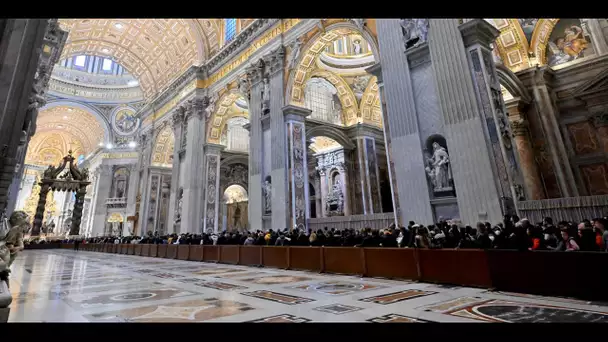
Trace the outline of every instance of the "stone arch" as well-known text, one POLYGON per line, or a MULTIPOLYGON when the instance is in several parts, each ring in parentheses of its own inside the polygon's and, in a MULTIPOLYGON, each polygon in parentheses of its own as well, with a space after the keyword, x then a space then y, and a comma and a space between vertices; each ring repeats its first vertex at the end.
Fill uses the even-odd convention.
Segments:
POLYGON ((302 48, 303 53, 301 53, 296 62, 296 66, 290 71, 286 91, 286 98, 288 98, 288 103, 294 105, 302 106, 304 97, 304 86, 307 80, 310 78, 309 73, 315 69, 315 61, 324 48, 330 43, 342 35, 353 31, 359 34, 370 44, 375 61, 379 61, 379 51, 377 41, 374 35, 371 34, 369 28, 365 26, 362 31, 350 21, 341 21, 327 26, 324 31, 316 33, 302 48))
POLYGON ((532 98, 527 89, 524 85, 512 71, 505 66, 501 64, 497 64, 496 68, 500 84, 511 94, 515 97, 520 97, 523 101, 527 102, 531 102, 532 98))
POLYGON ((518 20, 516 19, 485 19, 500 31, 500 35, 495 41, 496 48, 503 62, 509 69, 517 71, 524 69, 530 66, 529 44, 518 20))
POLYGON ((539 19, 532 35, 530 46, 530 51, 534 52, 537 61, 539 65, 546 65, 547 61, 546 51, 548 42, 552 32, 559 19, 539 19))
POLYGON ((382 127, 382 111, 380 99, 379 94, 379 89, 377 83, 377 77, 373 76, 369 81, 361 99, 360 107, 359 111, 362 119, 362 122, 366 123, 370 123, 375 126, 382 127))
MULTIPOLYGON (((242 155, 232 155, 220 161, 220 169, 225 170, 229 169, 234 166, 238 165, 242 165, 248 169, 248 163, 249 161, 248 156, 242 155)), ((221 186, 221 191, 223 194, 229 186, 234 184, 242 186, 249 194, 249 188, 248 179, 244 179, 243 181, 237 181, 226 179, 225 175, 221 175, 221 179, 226 181, 220 182, 221 186)))
POLYGON ((332 139, 342 145, 344 149, 348 150, 352 150, 356 147, 347 135, 337 128, 326 125, 320 125, 306 130, 306 139, 308 142, 312 138, 319 136, 324 136, 332 139))
POLYGON ((173 155, 175 144, 175 137, 172 129, 169 125, 165 125, 159 132, 155 140, 153 149, 152 164, 153 166, 168 167, 172 167, 173 161, 173 155))
POLYGON ((99 110, 92 106, 85 103, 75 101, 63 100, 49 100, 46 105, 42 107, 39 111, 50 109, 61 106, 72 107, 80 109, 89 113, 93 115, 102 126, 104 130, 104 140, 110 142, 113 138, 113 134, 110 123, 108 118, 102 114, 99 110))
POLYGON ((358 123, 359 112, 357 108, 357 100, 352 90, 343 78, 330 71, 319 69, 315 69, 308 74, 307 78, 304 82, 304 87, 310 79, 314 77, 323 78, 332 84, 336 89, 343 111, 343 121, 346 126, 352 125, 358 123))
POLYGON ((209 125, 207 137, 207 142, 212 143, 219 144, 223 126, 228 118, 234 117, 227 114, 229 109, 238 99, 242 98, 248 102, 246 97, 241 94, 238 90, 232 89, 222 95, 218 100, 216 104, 217 109, 211 116, 209 119, 209 125))

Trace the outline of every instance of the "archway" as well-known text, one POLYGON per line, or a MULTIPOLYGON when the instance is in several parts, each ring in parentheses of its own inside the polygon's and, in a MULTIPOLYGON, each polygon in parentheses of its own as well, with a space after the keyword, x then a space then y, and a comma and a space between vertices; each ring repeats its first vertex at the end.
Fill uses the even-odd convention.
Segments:
POLYGON ((236 184, 232 184, 226 188, 223 194, 223 204, 221 212, 223 218, 222 231, 242 231, 247 230, 248 224, 248 194, 246 189, 242 185, 236 184))

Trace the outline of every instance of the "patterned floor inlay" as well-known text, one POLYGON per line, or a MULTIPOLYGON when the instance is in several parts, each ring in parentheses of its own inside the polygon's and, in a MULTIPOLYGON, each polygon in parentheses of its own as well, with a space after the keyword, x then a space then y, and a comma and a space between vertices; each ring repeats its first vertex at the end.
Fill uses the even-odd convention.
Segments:
POLYGON ((415 318, 405 316, 397 314, 389 314, 373 318, 366 320, 367 322, 378 323, 425 323, 429 321, 427 321, 415 318))
POLYGON ((148 269, 140 269, 138 270, 133 270, 133 272, 144 274, 150 274, 158 272, 156 271, 158 270, 148 269))
POLYGON ((191 272, 190 273, 198 275, 212 275, 224 273, 238 272, 242 270, 237 269, 221 268, 205 268, 200 270, 191 272))
POLYGON ((379 289, 384 287, 384 286, 368 284, 369 283, 354 283, 342 281, 325 281, 325 282, 289 287, 289 289, 311 292, 315 292, 330 295, 345 295, 368 290, 375 289, 379 289))
POLYGON ((80 308, 88 308, 97 307, 120 304, 130 304, 136 302, 140 303, 143 302, 175 298, 199 294, 198 293, 176 288, 156 288, 158 289, 138 290, 134 290, 116 294, 105 294, 69 295, 64 299, 69 306, 80 308))
POLYGON ((312 320, 306 318, 294 316, 289 314, 281 314, 283 315, 278 315, 259 319, 251 321, 247 321, 250 323, 304 323, 309 322, 312 320))
POLYGON ((259 291, 241 293, 244 295, 257 298, 264 299, 284 304, 291 305, 295 305, 304 303, 313 302, 314 300, 312 299, 295 296, 269 291, 263 290, 257 290, 259 291))
POLYGON ((238 302, 225 300, 219 300, 215 298, 208 299, 197 299, 167 304, 148 306, 89 315, 84 317, 91 321, 104 322, 164 322, 168 323, 191 322, 201 322, 217 318, 236 315, 254 309, 250 305, 238 302))
POLYGON ((247 287, 243 286, 230 284, 221 282, 203 282, 195 284, 198 286, 206 287, 218 290, 240 290, 247 289, 247 287))
POLYGON ((174 281, 182 283, 192 283, 203 282, 206 280, 195 278, 184 278, 180 279, 174 279, 174 281))
POLYGON ((269 274, 270 273, 262 272, 240 272, 242 273, 237 273, 221 274, 213 277, 218 278, 226 278, 230 279, 233 278, 248 277, 257 276, 261 276, 269 274))
POLYGON ((323 307, 314 308, 313 310, 339 315, 347 313, 356 311, 363 310, 363 308, 356 307, 342 304, 330 304, 332 305, 321 306, 323 307))
POLYGON ((278 275, 276 276, 268 276, 257 278, 238 279, 239 281, 252 283, 257 284, 272 285, 279 284, 291 283, 314 280, 311 278, 296 276, 278 275))
POLYGON ((10 289, 13 299, 8 322, 266 322, 270 323, 313 322, 406 323, 431 322, 608 322, 608 303, 592 302, 574 299, 505 292, 495 292, 477 288, 404 281, 394 279, 372 278, 309 272, 157 258, 54 249, 41 251, 26 250, 20 253, 11 268, 10 289))
POLYGON ((157 277, 159 278, 168 279, 182 278, 185 276, 169 273, 154 273, 149 275, 157 277))
POLYGON ((453 300, 436 305, 426 307, 427 310, 460 317, 489 322, 533 323, 549 322, 560 323, 577 323, 581 322, 608 323, 608 312, 602 312, 589 310, 585 310, 549 305, 492 299, 486 300, 468 297, 464 297, 462 301, 453 300), (477 299, 473 303, 472 299, 477 299))
POLYGON ((437 292, 426 291, 418 290, 406 290, 372 297, 360 299, 360 301, 367 302, 372 302, 378 304, 386 305, 395 303, 410 299, 436 294, 437 292))

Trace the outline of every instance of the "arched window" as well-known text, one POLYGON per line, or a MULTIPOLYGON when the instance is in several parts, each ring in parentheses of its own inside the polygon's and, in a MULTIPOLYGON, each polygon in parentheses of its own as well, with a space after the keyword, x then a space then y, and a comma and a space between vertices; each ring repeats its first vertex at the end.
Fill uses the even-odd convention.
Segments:
POLYGON ((226 125, 227 133, 226 145, 228 150, 239 151, 245 151, 245 152, 249 150, 249 132, 242 126, 249 122, 246 118, 238 117, 229 120, 226 125))
POLYGON ((312 111, 310 118, 336 124, 342 124, 341 113, 341 105, 338 97, 336 88, 333 85, 323 78, 313 77, 307 82, 305 90, 305 106, 312 111))
POLYGON ((231 19, 224 19, 224 25, 225 23, 224 30, 224 40, 225 44, 232 40, 236 35, 237 31, 237 19, 233 18, 229 18, 231 19))

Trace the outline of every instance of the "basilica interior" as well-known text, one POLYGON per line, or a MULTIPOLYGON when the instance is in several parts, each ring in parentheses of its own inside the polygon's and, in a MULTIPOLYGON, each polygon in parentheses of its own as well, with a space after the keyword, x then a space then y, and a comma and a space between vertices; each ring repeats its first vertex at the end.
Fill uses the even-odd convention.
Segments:
MULTIPOLYGON (((556 221, 604 217, 608 211, 608 19, 371 19, 0 19, 0 209, 6 216, 24 210, 32 226, 25 236, 63 239, 241 232, 376 228, 443 222, 464 226, 484 222, 496 223, 513 214, 537 223, 547 216, 556 221)), ((106 258, 94 256, 74 257, 66 251, 32 253, 16 263, 34 269, 46 264, 99 268, 129 268, 129 280, 143 276, 145 261, 129 266, 135 257, 106 258)), ((402 314, 416 320, 433 320, 435 307, 413 318, 411 311, 365 317, 369 321, 389 321, 402 314)), ((408 299, 442 292, 436 287, 403 288, 408 299)), ((274 320, 308 320, 293 310, 274 320)), ((312 280, 294 271, 286 282, 312 280)), ((388 282, 372 281, 367 288, 388 288, 388 282)), ((342 301, 336 312, 362 303, 342 301)), ((193 280, 208 284, 212 272, 193 280)), ((269 283, 259 283, 256 292, 265 292, 269 283)), ((471 310, 457 320, 475 319, 471 310)), ((166 267, 187 267, 178 261, 166 267)), ((31 313, 16 313, 19 321, 31 313)), ((342 318, 360 320, 356 313, 342 318)), ((470 297, 482 293, 468 288, 470 297)), ((229 290, 248 287, 243 283, 229 290)))
MULTIPOLYGON (((2 111, 2 181, 0 185, 0 206, 8 212, 23 210, 35 217, 45 170, 70 155, 77 167, 88 171, 88 185, 80 202, 74 191, 43 190, 47 199, 33 234, 69 235, 75 203, 81 202, 81 223, 74 233, 84 236, 163 234, 296 228, 317 229, 330 223, 337 227, 383 227, 391 223, 455 220, 468 224, 480 221, 499 221, 506 213, 537 218, 549 213, 603 210, 608 204, 608 132, 605 95, 608 23, 605 19, 457 19, 449 20, 343 19, 55 19, 36 22, 25 20, 22 34, 32 34, 30 42, 13 48, 43 47, 31 52, 30 64, 8 73, 9 84, 23 84, 22 94, 9 86, 2 101, 14 104, 2 111)), ((2 63, 8 65, 19 57, 6 54, 2 63)), ((3 38, 2 45, 15 44, 3 38)))

